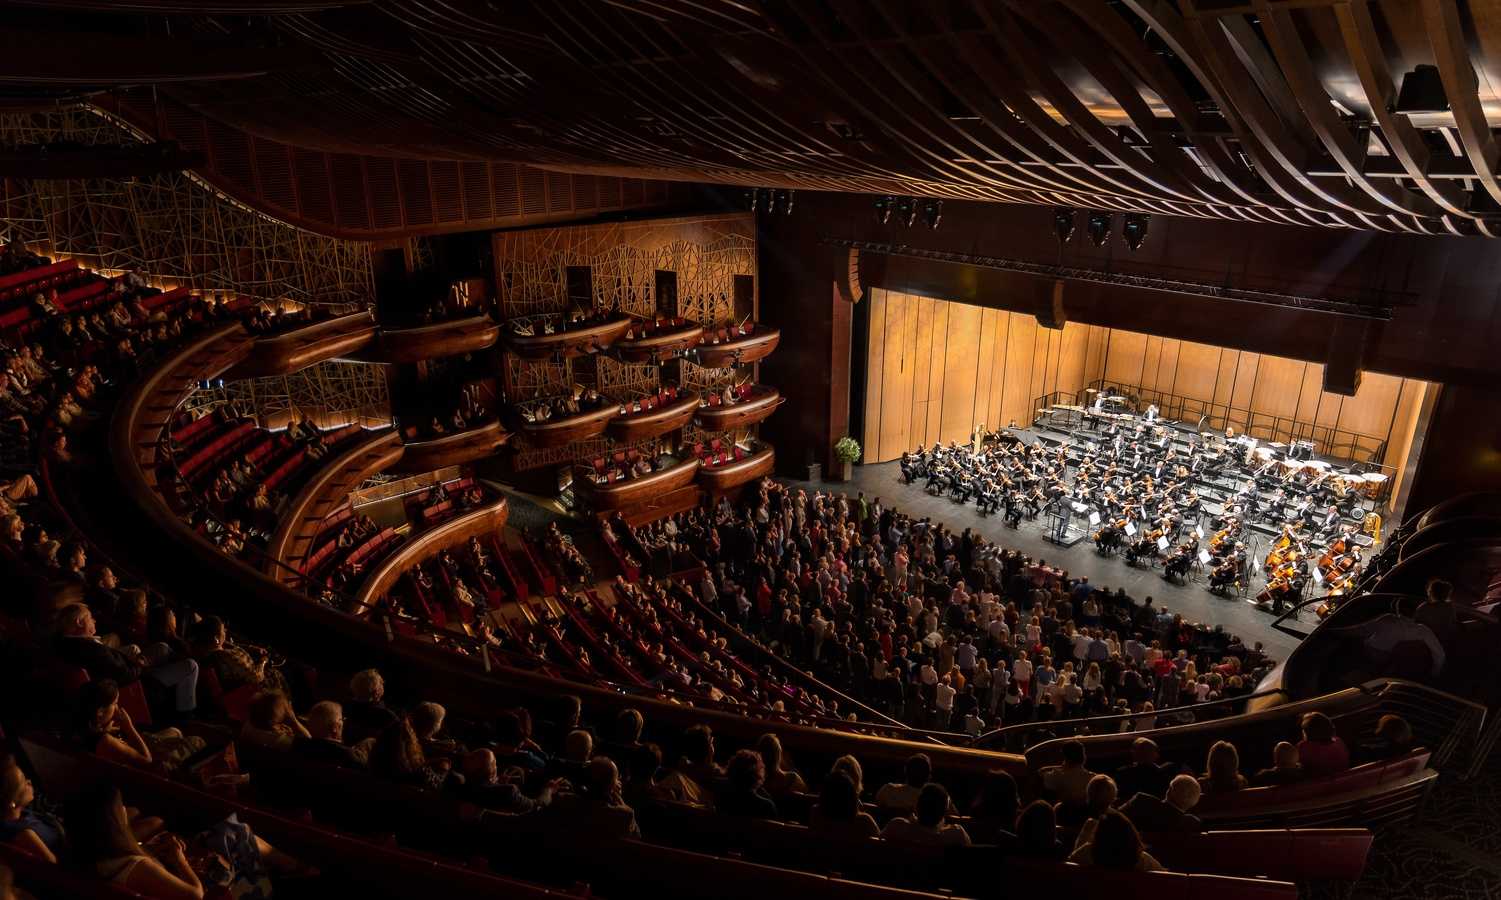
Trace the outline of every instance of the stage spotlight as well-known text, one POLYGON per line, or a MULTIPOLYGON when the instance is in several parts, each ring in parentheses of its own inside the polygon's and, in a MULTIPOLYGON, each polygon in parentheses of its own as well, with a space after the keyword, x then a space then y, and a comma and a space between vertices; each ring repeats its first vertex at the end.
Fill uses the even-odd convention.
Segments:
POLYGON ((786 215, 792 215, 795 199, 796 190, 789 190, 787 191, 778 191, 781 195, 783 212, 786 215))
POLYGON ((881 225, 889 224, 896 206, 896 198, 892 196, 889 195, 878 198, 875 202, 876 219, 881 225))
POLYGON ((910 228, 915 222, 918 208, 915 198, 905 197, 897 201, 897 222, 903 226, 910 228))
POLYGON ((1124 217, 1122 231, 1123 237, 1130 249, 1134 251, 1140 248, 1147 237, 1150 219, 1149 214, 1133 213, 1127 213, 1124 217))
POLYGON ((1418 65, 1403 77, 1395 106, 1395 112, 1403 114, 1425 114, 1449 112, 1450 106, 1439 70, 1434 65, 1418 65))
POLYGON ((930 199, 923 202, 921 212, 923 222, 929 229, 936 229, 940 224, 942 217, 942 200, 930 199))
POLYGON ((1098 247, 1104 246, 1109 240, 1111 235, 1111 217, 1109 213, 1096 211, 1089 214, 1087 225, 1087 232, 1093 244, 1098 247))
POLYGON ((1053 211, 1053 220, 1055 233, 1060 243, 1069 243, 1075 231, 1075 225, 1077 210, 1069 207, 1055 207, 1053 211))
POLYGON ((758 200, 757 191, 752 189, 747 189, 743 195, 745 205, 748 210, 753 212, 756 210, 758 200))
POLYGON ((766 212, 773 215, 777 212, 779 199, 779 193, 768 189, 763 191, 765 207, 766 212))

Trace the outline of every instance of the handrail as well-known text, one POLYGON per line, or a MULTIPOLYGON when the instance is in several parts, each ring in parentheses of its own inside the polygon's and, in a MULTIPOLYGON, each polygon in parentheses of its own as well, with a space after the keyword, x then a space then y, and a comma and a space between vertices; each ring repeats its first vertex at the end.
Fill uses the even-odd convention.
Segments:
POLYGON ((980 735, 971 742, 971 746, 985 748, 1008 745, 1013 736, 1039 730, 1053 731, 1052 737, 1062 737, 1084 733, 1095 734, 1120 732, 1120 728, 1097 728, 1096 726, 1118 725, 1148 717, 1163 719, 1250 702, 1254 700, 1287 695, 1283 689, 1278 688, 1210 702, 1187 704, 1150 711, 1070 719, 1056 719, 1005 726, 980 735))

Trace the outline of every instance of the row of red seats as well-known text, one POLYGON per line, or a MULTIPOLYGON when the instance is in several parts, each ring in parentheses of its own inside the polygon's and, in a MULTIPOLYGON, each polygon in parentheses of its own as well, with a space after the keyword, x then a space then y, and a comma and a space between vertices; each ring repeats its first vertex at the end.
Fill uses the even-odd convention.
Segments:
MULTIPOLYGON (((724 405, 722 391, 711 391, 704 396, 704 403, 709 406, 719 406, 724 405)), ((732 395, 738 400, 743 400, 750 396, 753 386, 749 383, 745 383, 732 389, 732 395)))
POLYGON ((59 289, 94 273, 80 267, 77 260, 71 258, 9 274, 0 278, 0 303, 21 298, 29 301, 35 294, 55 288, 59 289))

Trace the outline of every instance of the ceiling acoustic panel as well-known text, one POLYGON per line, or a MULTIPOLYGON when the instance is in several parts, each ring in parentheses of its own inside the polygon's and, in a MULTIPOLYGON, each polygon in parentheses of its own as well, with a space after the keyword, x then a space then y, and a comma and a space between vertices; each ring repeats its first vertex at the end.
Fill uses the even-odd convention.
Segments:
MULTIPOLYGON (((607 206, 613 191, 582 176, 651 180, 622 183, 622 205, 668 203, 674 182, 909 195, 1397 233, 1500 235, 1501 3, 1487 0, 658 0, 648 3, 535 0, 386 0, 230 13, 256 4, 114 3, 121 61, 149 33, 174 42, 168 61, 93 67, 110 91, 153 92, 168 131, 193 127, 172 104, 267 139, 312 150, 362 156, 517 165, 520 221, 555 221, 607 206)), ((403 166, 401 182, 418 207, 402 209, 403 228, 438 230, 478 224, 476 203, 455 222, 449 189, 403 166)), ((99 0, 30 0, 28 25, 65 35, 98 10, 99 0)), ((260 187, 226 132, 209 134, 224 178, 253 191, 260 187)), ((491 216, 505 215, 493 172, 491 216)))

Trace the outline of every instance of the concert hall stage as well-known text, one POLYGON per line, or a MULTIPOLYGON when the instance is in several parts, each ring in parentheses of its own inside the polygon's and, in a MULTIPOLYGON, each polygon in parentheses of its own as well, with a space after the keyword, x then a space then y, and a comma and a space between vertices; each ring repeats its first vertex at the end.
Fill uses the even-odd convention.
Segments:
MULTIPOLYGON (((1227 632, 1240 635, 1246 642, 1263 641, 1273 657, 1282 658, 1298 643, 1297 638, 1269 627, 1275 616, 1232 593, 1221 596, 1208 592, 1203 575, 1193 574, 1182 586, 1161 578, 1161 568, 1129 567, 1120 556, 1100 556, 1089 539, 1064 548, 1046 540, 1046 515, 1031 521, 1023 519, 1018 530, 1007 527, 1002 516, 980 516, 972 503, 963 504, 927 493, 920 482, 904 485, 897 462, 855 466, 853 479, 847 483, 788 481, 807 490, 841 491, 852 496, 863 490, 868 500, 877 497, 913 517, 928 516, 958 532, 968 527, 987 539, 1068 570, 1073 577, 1088 577, 1091 583, 1112 589, 1121 587, 1138 600, 1152 595, 1155 604, 1182 613, 1189 619, 1223 626, 1227 632)), ((1301 621, 1285 623, 1305 632, 1315 623, 1312 608, 1300 612, 1301 621)), ((1259 572, 1249 593, 1253 598, 1265 583, 1259 572)))

